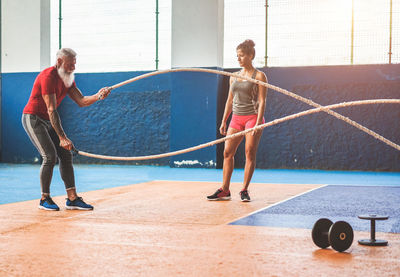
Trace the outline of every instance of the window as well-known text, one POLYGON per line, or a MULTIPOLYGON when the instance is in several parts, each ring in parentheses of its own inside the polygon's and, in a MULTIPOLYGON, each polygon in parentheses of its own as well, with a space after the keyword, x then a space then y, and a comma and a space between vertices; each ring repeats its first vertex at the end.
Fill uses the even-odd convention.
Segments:
POLYGON ((257 67, 263 67, 265 63, 265 0, 225 0, 224 5, 224 57, 223 66, 226 68, 239 67, 236 56, 236 46, 247 39, 252 39, 255 43, 256 54, 254 64, 257 67))
MULTIPOLYGON (((231 0, 225 1, 224 52, 224 67, 237 67, 235 48, 239 43, 248 38, 253 39, 256 44, 256 58, 253 64, 258 67, 265 66, 265 53, 267 52, 267 66, 299 66, 322 65, 363 64, 377 64, 389 62, 390 40, 390 1, 374 0, 354 0, 354 25, 352 22, 353 0, 232 0, 231 0), (265 3, 268 2, 268 12, 266 17, 265 3), (352 25, 354 33, 352 41, 352 25), (267 36, 265 31, 267 21, 267 36), (264 46, 267 39, 267 48, 264 46)), ((400 0, 392 0, 392 53, 391 63, 400 63, 400 0)))
MULTIPOLYGON (((131 1, 127 0, 64 0, 62 4, 62 32, 61 39, 62 47, 68 47, 74 49, 78 54, 76 72, 102 72, 125 71, 156 70, 156 1, 140 0, 131 1)), ((170 57, 171 49, 171 0, 159 0, 159 36, 158 49, 159 69, 170 68, 171 61, 170 57)), ((51 31, 52 35, 51 50, 54 61, 59 42, 59 19, 59 12, 58 1, 52 1, 51 31)))

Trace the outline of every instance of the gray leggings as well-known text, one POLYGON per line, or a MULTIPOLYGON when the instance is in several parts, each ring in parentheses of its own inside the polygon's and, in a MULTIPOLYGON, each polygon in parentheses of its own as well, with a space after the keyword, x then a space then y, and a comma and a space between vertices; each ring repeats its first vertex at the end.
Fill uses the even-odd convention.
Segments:
POLYGON ((59 166, 61 178, 63 179, 66 189, 67 190, 75 188, 75 184, 74 171, 72 163, 72 153, 69 151, 59 146, 60 141, 55 131, 52 127, 50 121, 42 119, 38 116, 30 114, 22 114, 22 124, 25 130, 33 144, 36 147, 42 158, 42 163, 40 171, 40 179, 42 194, 46 195, 50 195, 50 184, 52 179, 54 164, 55 166, 58 156, 59 162, 59 166))

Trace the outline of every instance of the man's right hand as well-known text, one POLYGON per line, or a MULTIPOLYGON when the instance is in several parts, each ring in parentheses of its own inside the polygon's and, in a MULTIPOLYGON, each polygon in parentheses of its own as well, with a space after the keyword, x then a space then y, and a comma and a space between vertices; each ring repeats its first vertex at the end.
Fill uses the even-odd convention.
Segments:
POLYGON ((66 137, 64 138, 60 138, 60 146, 67 150, 72 150, 73 146, 73 144, 71 140, 70 140, 66 137))

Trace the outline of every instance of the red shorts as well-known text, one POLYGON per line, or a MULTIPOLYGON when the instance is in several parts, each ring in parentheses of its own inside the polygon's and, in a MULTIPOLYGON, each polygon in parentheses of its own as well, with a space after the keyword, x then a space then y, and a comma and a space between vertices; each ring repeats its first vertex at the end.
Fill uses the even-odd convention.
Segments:
MULTIPOLYGON (((258 115, 257 114, 247 115, 238 115, 232 114, 231 122, 230 123, 229 127, 241 131, 252 128, 256 125, 258 115)), ((265 123, 264 117, 262 123, 265 123)))

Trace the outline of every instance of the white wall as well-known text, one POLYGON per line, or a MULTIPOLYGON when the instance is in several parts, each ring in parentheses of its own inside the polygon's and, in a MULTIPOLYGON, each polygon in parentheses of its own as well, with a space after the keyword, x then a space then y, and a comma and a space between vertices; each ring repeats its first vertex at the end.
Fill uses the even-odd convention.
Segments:
POLYGON ((1 30, 2 39, 1 37, 2 44, 1 51, 2 73, 13 72, 35 72, 50 66, 50 0, 1 0, 2 15, 1 30))
POLYGON ((204 0, 198 1, 176 0, 172 0, 172 18, 171 61, 171 67, 223 67, 223 25, 224 21, 223 12, 223 0, 204 0))

